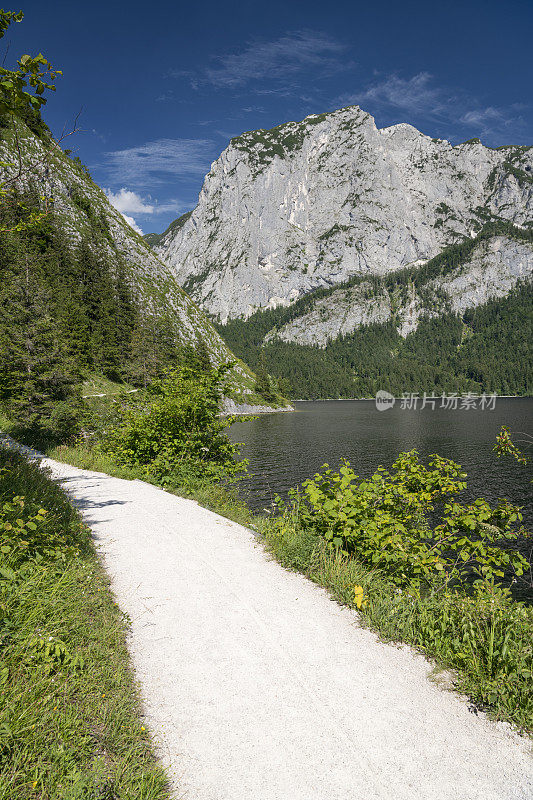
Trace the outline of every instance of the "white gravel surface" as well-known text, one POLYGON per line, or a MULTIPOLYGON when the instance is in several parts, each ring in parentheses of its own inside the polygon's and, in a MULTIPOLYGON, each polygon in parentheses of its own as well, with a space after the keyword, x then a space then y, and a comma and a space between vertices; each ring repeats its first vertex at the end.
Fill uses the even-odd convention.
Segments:
POLYGON ((45 460, 81 508, 103 556, 119 605, 132 619, 131 652, 144 699, 147 719, 174 785, 175 796, 189 800, 507 800, 533 799, 533 772, 530 741, 513 733, 509 727, 471 712, 465 699, 443 690, 427 679, 432 667, 411 649, 382 644, 373 633, 359 627, 357 614, 331 601, 325 592, 301 576, 286 571, 270 559, 252 532, 189 501, 139 481, 127 481, 45 460))

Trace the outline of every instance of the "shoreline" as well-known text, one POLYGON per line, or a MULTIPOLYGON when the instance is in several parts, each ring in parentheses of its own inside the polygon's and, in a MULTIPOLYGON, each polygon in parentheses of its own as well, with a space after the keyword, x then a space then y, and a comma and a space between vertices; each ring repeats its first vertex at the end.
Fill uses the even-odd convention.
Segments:
POLYGON ((290 403, 285 406, 281 406, 277 407, 265 405, 258 405, 243 403, 237 403, 231 398, 227 397, 223 399, 221 413, 218 415, 222 417, 231 416, 251 416, 259 414, 282 413, 294 412, 294 408, 290 403))
MULTIPOLYGON (((291 400, 291 403, 312 402, 328 402, 333 401, 337 402, 370 401, 375 401, 376 397, 367 397, 361 398, 357 397, 349 398, 337 398, 330 397, 326 398, 320 398, 306 399, 300 398, 291 400)), ((494 397, 497 399, 529 399, 533 398, 533 395, 501 395, 485 394, 485 397, 494 397)), ((426 395, 426 400, 440 400, 444 396, 443 395, 426 395)), ((393 396, 393 399, 400 401, 407 398, 399 396, 393 396)), ((413 392, 413 396, 420 400, 424 397, 413 392)), ((457 399, 461 399, 468 395, 457 395, 457 399)), ((478 398, 483 395, 469 395, 474 398, 478 398)), ((451 397, 454 395, 444 395, 446 397, 451 397)))

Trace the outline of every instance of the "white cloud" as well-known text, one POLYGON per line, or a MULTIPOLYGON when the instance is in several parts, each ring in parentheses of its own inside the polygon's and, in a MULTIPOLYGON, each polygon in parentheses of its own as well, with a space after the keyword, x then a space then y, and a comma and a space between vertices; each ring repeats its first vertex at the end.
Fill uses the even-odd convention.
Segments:
POLYGON ((502 121, 503 115, 501 111, 492 107, 488 107, 484 109, 479 109, 467 112, 461 117, 460 121, 466 124, 473 125, 484 126, 487 122, 502 121))
POLYGON ((521 134, 526 126, 523 117, 518 113, 525 107, 519 104, 515 104, 507 108, 498 108, 491 106, 466 111, 460 118, 460 123, 467 126, 474 128, 479 135, 493 139, 501 140, 504 136, 507 141, 511 137, 521 134))
POLYGON ((135 219, 121 212, 123 217, 126 221, 135 231, 141 235, 143 235, 143 231, 142 230, 136 222, 135 219))
POLYGON ((105 193, 113 207, 119 212, 132 228, 142 235, 143 233, 135 218, 130 215, 154 215, 173 212, 178 217, 191 207, 176 199, 171 199, 162 203, 155 201, 148 203, 138 193, 123 187, 115 193, 109 189, 105 189, 105 193))
POLYGON ((213 143, 208 139, 160 139, 130 148, 108 152, 106 154, 108 180, 113 183, 141 186, 158 184, 168 180, 168 176, 198 175, 202 176, 208 171, 213 155, 213 143))
POLYGON ((110 202, 117 210, 123 214, 127 213, 138 214, 150 214, 154 213, 154 206, 144 202, 139 194, 124 187, 114 194, 110 189, 106 189, 105 192, 110 202))
POLYGON ((184 203, 177 199, 171 199, 161 204, 157 203, 155 204, 153 213, 157 214, 173 212, 178 216, 184 213, 188 210, 190 210, 190 205, 184 203))
POLYGON ((241 86, 252 80, 283 79, 310 68, 320 68, 322 74, 332 74, 348 66, 340 57, 346 46, 324 33, 315 31, 302 30, 288 33, 273 41, 249 43, 242 51, 215 57, 215 66, 206 68, 203 72, 201 80, 219 88, 232 88, 241 86))

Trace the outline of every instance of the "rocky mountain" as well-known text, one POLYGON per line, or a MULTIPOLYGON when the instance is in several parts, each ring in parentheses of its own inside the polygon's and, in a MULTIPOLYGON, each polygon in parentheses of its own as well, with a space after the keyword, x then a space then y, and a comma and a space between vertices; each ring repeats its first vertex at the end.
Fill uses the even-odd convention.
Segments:
POLYGON ((486 147, 477 139, 455 146, 444 140, 430 138, 404 123, 379 130, 372 117, 356 106, 249 133, 233 139, 206 176, 196 209, 175 221, 165 233, 151 237, 151 245, 175 273, 178 281, 209 314, 230 346, 255 369, 265 369, 287 380, 294 397, 370 396, 380 389, 393 391, 492 391, 505 394, 533 392, 533 375, 531 371, 533 240, 533 148, 524 146, 486 147))
MULTIPOLYGON (((44 125, 38 136, 18 119, 15 130, 10 124, 2 126, 0 132, 0 181, 10 188, 14 186, 23 191, 33 187, 43 199, 64 233, 69 246, 74 249, 84 234, 90 234, 94 242, 97 230, 97 247, 105 253, 107 263, 116 264, 116 269, 126 269, 128 282, 141 306, 145 315, 164 319, 171 327, 178 340, 185 344, 197 345, 201 339, 206 345, 212 359, 216 363, 235 361, 235 357, 199 307, 190 299, 180 286, 173 270, 155 254, 148 244, 110 203, 104 192, 95 184, 87 170, 78 159, 70 158, 47 133, 44 125)), ((237 394, 249 394, 254 381, 253 373, 241 362, 234 369, 234 377, 237 383, 237 394)))
POLYGON ((247 318, 259 309, 288 306, 306 296, 342 287, 316 303, 312 311, 271 334, 288 341, 319 344, 371 322, 388 320, 393 309, 402 335, 414 330, 422 314, 438 314, 443 307, 458 311, 504 294, 533 271, 532 249, 527 234, 533 220, 533 148, 521 146, 487 148, 478 139, 454 146, 444 140, 430 138, 405 123, 379 130, 371 116, 355 106, 275 127, 248 133, 234 139, 209 170, 195 211, 175 221, 154 244, 156 252, 172 269, 178 281, 209 314, 223 324, 234 318, 247 318), (387 294, 373 295, 364 279, 387 276, 407 270, 413 274, 452 245, 465 242, 474 243, 456 276, 449 270, 444 284, 437 277, 428 284, 422 297, 414 289, 399 308, 387 294), (504 223, 505 231, 493 227, 504 223))
POLYGON ((465 311, 486 304, 489 300, 506 297, 517 285, 531 278, 533 271, 533 237, 510 226, 502 226, 503 232, 498 236, 496 226, 468 241, 467 246, 444 249, 434 270, 408 268, 391 274, 376 283, 365 278, 353 279, 345 286, 309 298, 301 314, 295 313, 291 320, 270 331, 264 341, 278 340, 325 347, 328 342, 353 332, 362 326, 385 323, 394 320, 397 331, 404 338, 417 329, 421 319, 438 317, 448 313, 463 315, 465 311), (452 261, 452 268, 447 271, 446 256, 450 257, 454 250, 464 250, 462 263, 452 261))

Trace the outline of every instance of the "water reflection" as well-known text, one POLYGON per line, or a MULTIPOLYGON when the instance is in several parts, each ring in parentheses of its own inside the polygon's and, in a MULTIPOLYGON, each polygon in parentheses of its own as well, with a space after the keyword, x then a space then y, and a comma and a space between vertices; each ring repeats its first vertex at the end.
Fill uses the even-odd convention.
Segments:
POLYGON ((347 458, 358 474, 367 478, 380 464, 389 467, 399 452, 416 448, 424 457, 434 452, 459 462, 468 474, 468 487, 466 499, 482 496, 493 502, 501 496, 523 506, 529 527, 533 526, 533 499, 530 482, 533 478, 533 466, 524 467, 509 459, 497 459, 491 451, 501 425, 508 425, 516 439, 523 438, 519 433, 532 433, 533 399, 515 398, 497 400, 495 410, 401 409, 398 404, 390 410, 378 412, 373 401, 337 401, 297 402, 295 413, 266 415, 249 422, 238 422, 230 428, 231 439, 244 443, 242 453, 250 462, 250 475, 241 484, 241 494, 256 511, 269 505, 276 492, 285 497, 288 488, 310 476, 325 463, 337 467, 341 458, 347 458))

